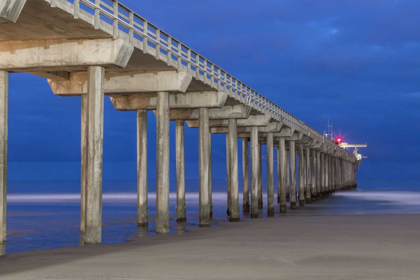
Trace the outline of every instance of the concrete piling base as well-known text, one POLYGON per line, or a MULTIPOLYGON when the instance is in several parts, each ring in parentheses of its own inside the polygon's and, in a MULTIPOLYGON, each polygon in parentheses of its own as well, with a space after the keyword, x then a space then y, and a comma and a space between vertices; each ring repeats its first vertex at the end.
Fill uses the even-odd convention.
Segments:
POLYGON ((296 202, 291 202, 290 205, 290 209, 292 210, 296 210, 297 209, 297 205, 296 202))
POLYGON ((305 205, 305 200, 301 200, 300 199, 299 204, 300 207, 304 207, 305 205))
POLYGON ((287 206, 285 205, 280 205, 280 213, 287 213, 287 206))

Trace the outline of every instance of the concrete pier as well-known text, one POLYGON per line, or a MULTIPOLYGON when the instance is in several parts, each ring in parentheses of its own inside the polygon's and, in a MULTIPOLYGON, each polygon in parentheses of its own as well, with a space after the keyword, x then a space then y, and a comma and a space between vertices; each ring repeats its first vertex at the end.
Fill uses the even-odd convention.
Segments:
POLYGON ((289 141, 290 157, 290 177, 291 189, 290 196, 291 194, 290 202, 290 206, 291 210, 296 210, 297 208, 297 199, 296 178, 296 152, 295 141, 289 141))
POLYGON ((104 96, 108 96, 117 111, 132 111, 137 113, 137 215, 137 226, 148 226, 148 172, 147 111, 154 111, 157 119, 156 162, 156 233, 163 234, 169 232, 170 121, 176 121, 176 153, 177 195, 176 220, 181 223, 186 221, 184 124, 199 129, 199 225, 209 227, 212 215, 212 133, 226 134, 227 202, 230 221, 239 221, 238 138, 242 138, 243 198, 244 213, 251 211, 251 218, 258 218, 259 210, 263 208, 262 172, 267 172, 267 206, 268 216, 274 215, 274 147, 277 147, 278 199, 281 214, 286 212, 286 202, 291 201, 290 209, 297 209, 297 172, 299 176, 299 199, 302 206, 321 196, 325 197, 337 190, 357 187, 357 170, 360 163, 354 156, 225 71, 179 41, 115 0, 110 14, 110 4, 102 0, 89 1, 65 0, 0 0, 0 21, 2 29, 0 36, 0 242, 6 241, 8 112, 8 74, 26 72, 46 79, 54 95, 61 96, 81 96, 81 198, 80 229, 84 234, 84 242, 91 244, 100 243, 102 238, 102 201, 104 96), (263 170, 262 145, 267 145, 267 170, 263 170), (251 142, 251 182, 249 182, 249 138, 251 142), (299 154, 299 167, 296 171, 296 158, 299 154))
POLYGON ((147 125, 147 110, 138 110, 137 113, 137 226, 148 226, 148 160, 148 156, 147 125))
POLYGON ((250 196, 249 189, 249 146, 248 148, 249 139, 247 138, 242 138, 242 158, 243 178, 243 211, 245 212, 249 212, 250 210, 250 199, 249 194, 250 196))
POLYGON ((230 159, 231 155, 230 150, 229 131, 227 135, 226 133, 226 158, 227 182, 227 212, 226 210, 227 216, 230 216, 231 210, 231 176, 230 159))
POLYGON ((299 206, 301 207, 305 206, 305 193, 306 183, 305 168, 306 164, 303 144, 299 144, 298 147, 299 151, 298 156, 298 164, 299 184, 299 206))
POLYGON ((209 144, 208 142, 209 148, 209 177, 208 181, 209 187, 209 198, 210 216, 210 220, 213 216, 213 209, 212 190, 212 134, 210 130, 209 133, 209 144))
POLYGON ((306 191, 305 193, 306 203, 311 203, 312 182, 312 178, 311 159, 310 148, 306 146, 305 151, 306 169, 306 191))
POLYGON ((0 165, 1 163, 0 170, 0 244, 5 243, 6 239, 7 217, 7 163, 8 141, 8 103, 9 81, 9 76, 8 72, 4 71, 0 71, 0 165))
POLYGON ((102 189, 103 155, 103 129, 104 107, 104 90, 105 68, 93 66, 88 68, 88 104, 87 108, 88 112, 88 148, 87 171, 86 225, 84 238, 86 243, 91 244, 97 244, 101 243, 102 235, 102 189))
POLYGON ((313 149, 311 149, 311 164, 310 162, 311 168, 311 188, 312 186, 311 193, 311 201, 315 201, 316 199, 317 188, 316 179, 316 156, 317 152, 313 149))
POLYGON ((274 215, 275 211, 274 198, 274 161, 273 154, 274 150, 273 139, 273 133, 267 133, 267 213, 269 217, 275 216, 274 215))
POLYGON ((177 120, 175 125, 176 133, 176 164, 177 186, 177 193, 176 218, 177 222, 181 223, 187 221, 186 216, 185 188, 185 154, 184 150, 185 146, 184 135, 184 127, 185 125, 183 120, 177 120))
POLYGON ((316 198, 318 199, 320 198, 322 183, 322 177, 321 179, 322 174, 321 157, 321 153, 320 151, 316 151, 316 198))
POLYGON ((290 175, 291 177, 290 170, 290 151, 288 150, 286 150, 286 186, 286 201, 289 202, 290 202, 291 198, 290 192, 291 186, 291 180, 290 175))
POLYGON ((237 119, 229 119, 229 131, 228 135, 229 139, 229 150, 230 158, 229 156, 230 166, 230 213, 229 222, 239 222, 239 193, 238 170, 238 149, 237 145, 238 139, 237 141, 238 136, 237 129, 237 119))
POLYGON ((261 142, 260 142, 258 147, 258 151, 259 157, 258 155, 259 161, 259 167, 258 186, 258 207, 259 209, 263 209, 263 196, 262 177, 262 146, 263 146, 261 142))
POLYGON ((288 173, 287 157, 287 153, 285 145, 285 139, 286 138, 282 137, 279 140, 279 158, 278 158, 280 169, 279 177, 281 178, 279 179, 280 185, 280 213, 286 213, 287 211, 287 190, 289 189, 288 182, 287 177, 288 179, 288 173))
POLYGON ((206 227, 210 226, 210 215, 209 192, 209 136, 210 132, 209 123, 209 112, 208 108, 200 108, 199 111, 199 175, 200 179, 199 194, 199 223, 200 227, 206 227))
POLYGON ((86 215, 87 193, 87 173, 88 151, 88 98, 85 94, 85 96, 81 96, 81 211, 80 228, 82 233, 86 232, 85 231, 86 225, 86 215))
POLYGON ((157 154, 157 169, 156 192, 156 233, 161 234, 169 233, 169 137, 170 133, 169 122, 169 92, 157 92, 157 106, 156 110, 157 118, 157 146, 156 150, 157 154))
POLYGON ((259 197, 258 196, 259 181, 260 159, 259 152, 258 131, 258 127, 252 127, 251 130, 251 218, 258 218, 258 201, 259 197))

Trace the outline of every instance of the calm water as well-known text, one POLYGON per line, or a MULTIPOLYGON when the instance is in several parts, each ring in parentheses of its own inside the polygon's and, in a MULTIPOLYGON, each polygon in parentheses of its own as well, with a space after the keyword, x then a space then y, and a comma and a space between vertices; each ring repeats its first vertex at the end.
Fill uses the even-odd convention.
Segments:
MULTIPOLYGON (((78 194, 70 193, 79 187, 77 182, 38 182, 34 183, 27 182, 23 183, 15 183, 14 188, 15 192, 8 195, 8 240, 5 246, 0 245, 0 254, 24 251, 58 248, 82 245, 82 238, 79 228, 80 220, 80 198, 78 194), (57 194, 42 194, 43 188, 51 190, 51 184, 56 185, 57 194), (26 194, 26 190, 33 190, 36 185, 37 194, 26 194)), ((341 215, 364 214, 413 214, 420 213, 420 181, 359 181, 359 190, 337 193, 331 199, 319 201, 295 212, 286 215, 341 215)), ((135 186, 135 182, 125 182, 123 186, 119 186, 118 190, 124 193, 116 193, 113 185, 105 184, 104 188, 105 192, 103 199, 103 243, 123 243, 147 235, 154 235, 155 193, 150 193, 149 200, 151 222, 148 228, 137 228, 136 221, 136 193, 126 193, 126 186, 135 186)), ((170 205, 171 209, 171 234, 187 234, 190 229, 198 226, 198 193, 187 193, 187 223, 181 226, 175 222, 175 194, 171 193, 170 205)), ((213 194, 214 213, 213 226, 221 226, 226 220, 226 192, 218 192, 213 194)), ((266 209, 261 211, 261 216, 266 218, 266 209)), ((214 187, 219 190, 224 188, 224 184, 214 187)), ((276 212, 280 211, 276 204, 276 212)))

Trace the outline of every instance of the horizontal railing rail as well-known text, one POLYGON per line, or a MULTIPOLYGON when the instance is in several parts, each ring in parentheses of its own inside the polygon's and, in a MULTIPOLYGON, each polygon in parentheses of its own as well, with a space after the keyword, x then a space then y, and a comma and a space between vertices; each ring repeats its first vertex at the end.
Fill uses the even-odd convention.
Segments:
MULTIPOLYGON (((174 64, 179 68, 183 65, 190 71, 195 72, 197 79, 205 79, 210 80, 213 86, 217 85, 229 91, 235 98, 244 100, 250 106, 269 115, 276 120, 285 122, 310 136, 320 142, 326 144, 332 148, 336 147, 335 143, 324 136, 256 91, 231 75, 218 66, 202 56, 198 53, 160 29, 116 0, 64 0, 74 5, 74 17, 78 19, 82 10, 89 13, 94 16, 94 28, 99 29, 102 23, 107 23, 112 26, 112 34, 114 38, 118 38, 121 31, 125 32, 129 37, 131 43, 138 41, 143 44, 143 52, 147 53, 150 47, 154 49, 156 58, 166 57, 168 65, 174 64)), ((58 0, 49 0, 53 8, 58 0)), ((344 150, 348 156, 352 154, 344 150)))

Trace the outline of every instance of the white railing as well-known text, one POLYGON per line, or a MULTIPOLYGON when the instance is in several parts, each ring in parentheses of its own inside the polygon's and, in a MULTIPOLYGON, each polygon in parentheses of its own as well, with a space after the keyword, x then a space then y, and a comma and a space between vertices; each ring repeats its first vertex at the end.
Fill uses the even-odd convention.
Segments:
MULTIPOLYGON (((286 123, 309 135, 313 138, 322 143, 326 143, 329 147, 336 147, 335 143, 332 142, 300 120, 289 113, 222 69, 179 41, 146 20, 116 0, 64 0, 74 4, 74 17, 79 19, 80 13, 87 12, 94 16, 94 28, 99 29, 103 23, 111 25, 112 35, 117 39, 121 31, 127 33, 130 43, 141 42, 143 46, 143 52, 147 53, 150 48, 154 49, 156 58, 166 57, 167 64, 180 68, 184 66, 190 71, 195 72, 197 79, 210 80, 212 85, 221 87, 229 91, 234 98, 243 100, 246 103, 256 109, 270 115, 275 119, 286 123)), ((49 0, 53 8, 57 5, 56 0, 49 0)))

